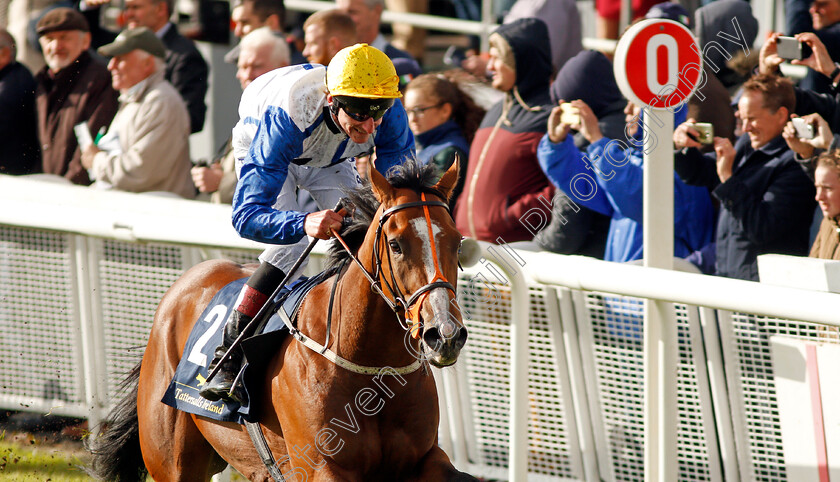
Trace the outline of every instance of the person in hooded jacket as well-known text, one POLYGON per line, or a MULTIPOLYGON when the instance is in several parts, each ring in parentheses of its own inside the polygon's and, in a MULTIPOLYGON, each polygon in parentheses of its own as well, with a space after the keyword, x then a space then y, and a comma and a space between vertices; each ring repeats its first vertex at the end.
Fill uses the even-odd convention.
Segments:
POLYGON ((555 190, 540 168, 536 158, 536 148, 546 128, 550 105, 549 89, 551 70, 551 59, 547 28, 541 20, 534 18, 525 18, 501 26, 489 37, 490 49, 489 69, 492 74, 492 87, 505 92, 504 98, 489 109, 480 126, 470 147, 470 157, 464 189, 456 205, 455 216, 456 225, 462 233, 475 239, 498 243, 531 240, 533 235, 521 220, 531 209, 545 209, 544 203, 549 203, 555 190))
MULTIPOLYGON (((548 132, 540 141, 538 155, 541 166, 556 185, 569 191, 570 196, 576 203, 611 217, 604 260, 622 262, 641 259, 643 252, 642 224, 643 220, 643 181, 642 122, 641 109, 631 103, 627 103, 626 115, 628 129, 625 137, 610 139, 601 134, 593 112, 580 101, 576 101, 581 113, 581 125, 574 126, 562 122, 560 107, 553 108, 548 123, 548 132), (590 142, 585 153, 577 149, 568 133, 572 127, 584 132, 590 142)), ((710 194, 705 188, 687 185, 674 173, 674 256, 685 257, 711 243, 714 238, 714 215, 710 194)), ((675 126, 685 118, 687 108, 683 105, 675 114, 675 126)))
MULTIPOLYGON (((590 107, 597 120, 600 131, 608 138, 623 138, 625 125, 624 109, 626 102, 615 81, 612 65, 605 55, 597 51, 585 50, 570 59, 559 72, 550 89, 551 100, 556 105, 563 99, 581 101, 590 107)), ((562 254, 577 254, 603 259, 610 222, 609 216, 576 204, 559 186, 552 202, 551 218, 547 226, 536 234, 534 242, 544 250, 562 254)), ((573 136, 575 148, 583 150, 590 144, 584 133, 577 131, 573 136)))

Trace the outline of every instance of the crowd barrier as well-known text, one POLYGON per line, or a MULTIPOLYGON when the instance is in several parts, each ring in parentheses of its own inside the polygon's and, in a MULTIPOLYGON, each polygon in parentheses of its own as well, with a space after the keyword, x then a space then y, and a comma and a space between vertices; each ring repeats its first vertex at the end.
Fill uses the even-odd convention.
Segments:
MULTIPOLYGON (((679 338, 677 441, 679 480, 817 480, 820 469, 833 470, 840 459, 832 456, 836 417, 831 415, 831 370, 823 364, 824 451, 804 454, 796 452, 801 439, 812 443, 820 428, 816 423, 792 424, 797 411, 810 414, 815 399, 800 407, 796 397, 808 393, 791 386, 800 376, 796 363, 773 364, 791 350, 815 350, 824 360, 839 343, 837 328, 839 295, 529 251, 515 247, 480 244, 481 255, 459 275, 459 299, 470 335, 459 362, 452 368, 434 371, 441 397, 440 442, 459 468, 483 477, 520 481, 644 481, 643 460, 642 303, 645 298, 673 303, 679 338)), ((205 259, 222 257, 253 263, 262 246, 239 238, 230 225, 230 207, 145 195, 103 191, 22 178, 0 177, 0 407, 101 420, 119 394, 119 381, 141 356, 157 302, 173 281, 187 268, 205 259)), ((325 253, 321 242, 307 270, 318 270, 325 253)))

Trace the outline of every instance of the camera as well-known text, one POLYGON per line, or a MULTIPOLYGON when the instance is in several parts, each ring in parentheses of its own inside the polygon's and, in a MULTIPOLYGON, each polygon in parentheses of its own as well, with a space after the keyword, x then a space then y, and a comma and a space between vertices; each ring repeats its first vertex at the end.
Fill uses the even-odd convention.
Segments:
POLYGON ((562 112, 561 117, 561 123, 569 125, 581 125, 581 120, 580 114, 578 108, 573 106, 569 103, 561 103, 560 106, 562 112))
POLYGON ((698 136, 688 135, 693 139, 701 144, 712 144, 714 137, 714 132, 713 125, 709 123, 694 123, 688 125, 698 132, 698 136))
POLYGON ((816 135, 815 129, 814 125, 809 123, 803 119, 798 117, 791 118, 797 137, 801 139, 813 139, 816 135))
POLYGON ((789 60, 801 60, 810 57, 812 52, 811 47, 793 37, 781 36, 777 38, 777 53, 782 59, 789 60))
POLYGON ((198 159, 191 159, 191 161, 193 165, 193 167, 210 167, 210 165, 214 162, 205 158, 200 158, 198 159))

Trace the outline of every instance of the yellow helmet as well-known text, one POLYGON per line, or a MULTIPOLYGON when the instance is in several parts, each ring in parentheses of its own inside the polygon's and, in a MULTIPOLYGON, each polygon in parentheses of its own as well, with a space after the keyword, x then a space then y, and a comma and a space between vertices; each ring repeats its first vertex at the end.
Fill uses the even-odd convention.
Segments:
POLYGON ((333 57, 327 69, 326 83, 329 93, 334 96, 344 96, 374 99, 392 99, 402 97, 399 88, 399 80, 393 64, 385 53, 367 44, 361 43, 342 49, 333 57))

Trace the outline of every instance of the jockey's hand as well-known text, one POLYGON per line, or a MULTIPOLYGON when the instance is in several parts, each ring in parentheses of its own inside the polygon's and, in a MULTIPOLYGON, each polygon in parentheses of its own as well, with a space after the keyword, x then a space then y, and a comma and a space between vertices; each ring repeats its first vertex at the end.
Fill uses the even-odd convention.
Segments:
POLYGON ((328 239, 333 236, 333 231, 337 232, 341 231, 343 218, 347 215, 347 211, 343 208, 337 212, 330 210, 320 211, 308 214, 305 219, 304 228, 306 234, 312 237, 320 239, 328 239))

